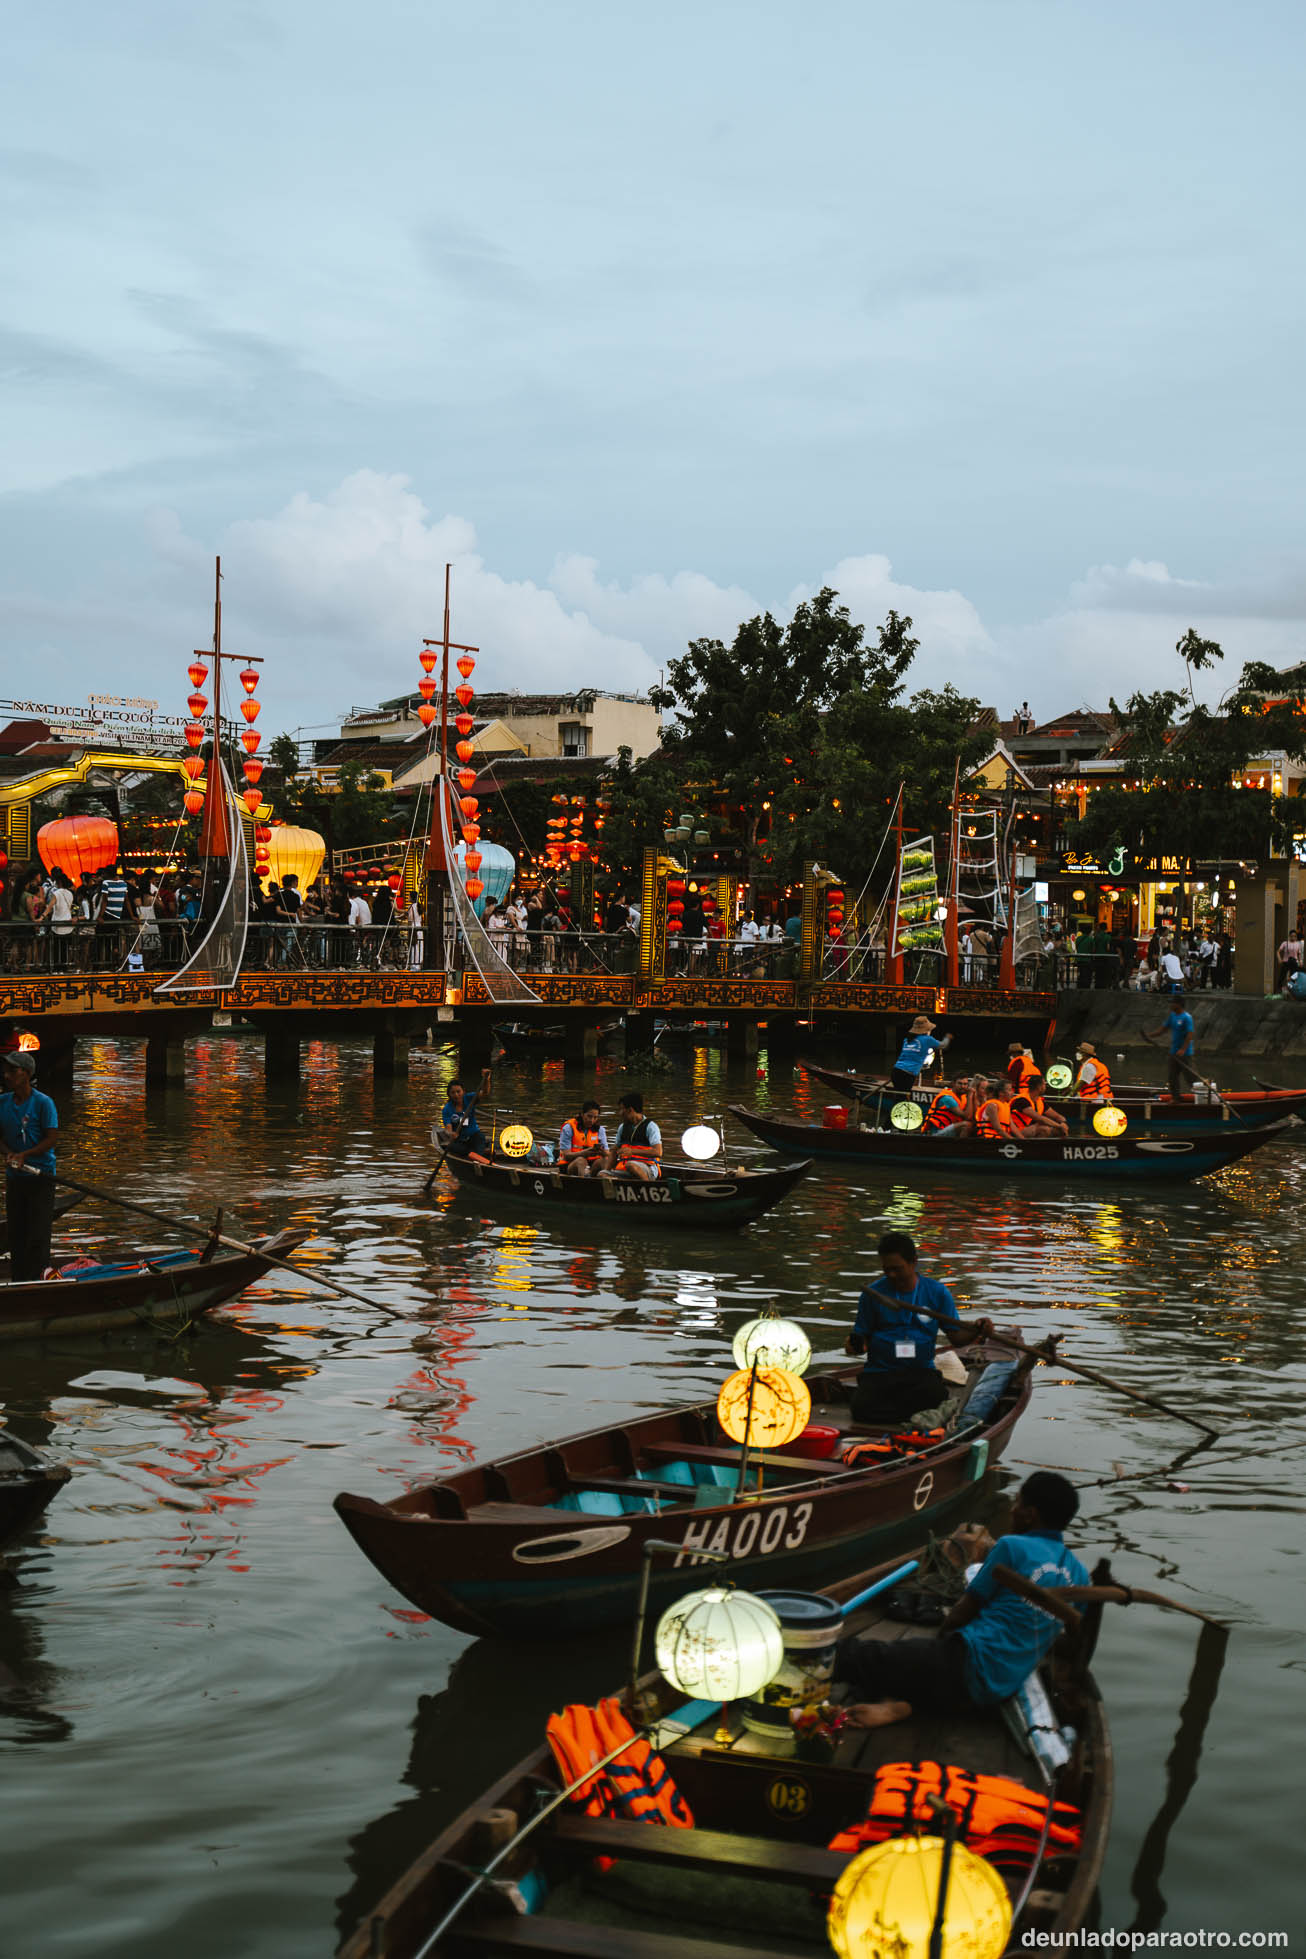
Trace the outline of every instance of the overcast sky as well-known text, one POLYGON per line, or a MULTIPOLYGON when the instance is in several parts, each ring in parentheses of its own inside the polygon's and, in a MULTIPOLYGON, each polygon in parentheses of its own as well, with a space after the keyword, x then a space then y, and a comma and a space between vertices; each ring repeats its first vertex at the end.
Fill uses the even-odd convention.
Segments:
POLYGON ((455 559, 455 636, 481 643, 480 685, 643 687, 687 640, 832 582, 871 627, 892 604, 913 614, 923 643, 916 679, 955 682, 1006 712, 1025 695, 1040 717, 1173 677, 1172 645, 1190 623, 1223 640, 1230 664, 1306 653, 1303 500, 1303 7, 1093 0, 622 3, 257 0, 201 7, 164 0, 48 0, 7 12, 0 90, 0 368, 4 391, 0 470, 0 693, 73 704, 91 691, 153 696, 180 712, 190 648, 209 643, 212 554, 224 554, 226 646, 267 657, 264 728, 318 724, 415 682, 417 640, 438 631, 444 559, 455 559))

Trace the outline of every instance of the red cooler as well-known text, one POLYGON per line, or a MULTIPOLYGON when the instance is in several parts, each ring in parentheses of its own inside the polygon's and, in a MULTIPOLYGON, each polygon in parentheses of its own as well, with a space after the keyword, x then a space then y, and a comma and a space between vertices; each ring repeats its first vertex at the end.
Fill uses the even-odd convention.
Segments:
POLYGON ((840 1105, 827 1105, 824 1110, 823 1117, 823 1125, 826 1129, 843 1130, 848 1127, 848 1110, 846 1106, 840 1105))

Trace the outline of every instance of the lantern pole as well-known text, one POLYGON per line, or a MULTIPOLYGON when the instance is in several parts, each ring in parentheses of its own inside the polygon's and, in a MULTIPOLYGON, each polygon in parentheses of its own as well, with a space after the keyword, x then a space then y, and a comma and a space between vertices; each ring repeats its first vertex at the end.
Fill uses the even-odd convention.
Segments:
MULTIPOLYGON (((208 858, 229 856, 232 845, 226 796, 222 775, 221 668, 224 659, 234 661, 245 656, 223 653, 221 643, 222 605, 221 600, 221 560, 219 555, 215 560, 215 583, 213 649, 213 748, 198 846, 199 855, 208 858)), ((263 656, 249 656, 244 663, 255 666, 263 664, 263 656)), ((201 659, 209 657, 203 650, 197 650, 194 657, 201 659)))
POLYGON ((896 807, 895 830, 897 860, 889 919, 889 934, 886 949, 886 982, 900 987, 903 983, 903 958, 898 949, 900 896, 902 876, 902 854, 904 837, 903 814, 903 799, 905 788, 904 781, 899 788, 896 807))
POLYGON ((735 1503, 741 1501, 743 1496, 748 1459, 754 1396, 757 1383, 759 1362, 756 1356, 752 1363, 746 1416, 738 1476, 734 1499, 735 1503))
MULTIPOLYGON (((423 638, 424 648, 439 648, 442 656, 439 764, 438 776, 433 786, 431 820, 426 856, 427 906, 432 908, 432 875, 443 873, 447 885, 452 877, 452 867, 446 859, 439 797, 446 798, 450 818, 449 829, 452 844, 454 824, 452 799, 448 784, 449 661, 451 652, 476 654, 480 648, 451 641, 451 563, 446 563, 442 633, 439 639, 423 638)), ((447 964, 454 946, 450 926, 451 905, 442 918, 441 938, 447 964)), ((441 891, 442 911, 446 893, 441 891)))

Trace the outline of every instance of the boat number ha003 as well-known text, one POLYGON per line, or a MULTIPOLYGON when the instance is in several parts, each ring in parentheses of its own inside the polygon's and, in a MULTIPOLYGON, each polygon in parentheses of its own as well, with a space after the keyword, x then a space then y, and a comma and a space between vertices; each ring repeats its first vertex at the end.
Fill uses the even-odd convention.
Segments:
POLYGON ((795 1549, 804 1542, 814 1506, 806 1501, 791 1508, 782 1504, 766 1509, 750 1508, 743 1514, 721 1519, 714 1528, 712 1518, 705 1519, 701 1525, 687 1524, 675 1562, 677 1568, 686 1560, 693 1565, 701 1562, 698 1553, 705 1551, 725 1554, 732 1558, 743 1558, 755 1553, 767 1556, 780 1548, 795 1549))

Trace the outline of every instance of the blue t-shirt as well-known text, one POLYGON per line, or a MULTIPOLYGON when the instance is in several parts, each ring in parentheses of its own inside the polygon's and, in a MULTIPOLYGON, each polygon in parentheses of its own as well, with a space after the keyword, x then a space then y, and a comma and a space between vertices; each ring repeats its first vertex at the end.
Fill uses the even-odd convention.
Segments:
MULTIPOLYGON (((1170 1054, 1174 1055, 1185 1049, 1185 1043, 1193 1032, 1194 1024, 1192 1015, 1186 1011, 1172 1010, 1165 1021, 1171 1036, 1170 1054)), ((1191 1052, 1195 1051, 1195 1043, 1186 1051, 1191 1052)))
POLYGON ((922 1034, 905 1039, 895 1066, 900 1071, 919 1077, 925 1066, 927 1058, 931 1052, 942 1053, 943 1046, 941 1041, 929 1034, 922 1034))
POLYGON ((479 1133, 479 1125, 476 1115, 476 1106, 480 1091, 464 1095, 461 1107, 456 1107, 451 1100, 447 1100, 442 1112, 441 1119, 442 1126, 460 1134, 464 1129, 470 1132, 479 1133))
MULTIPOLYGON (((58 1131, 58 1116, 53 1100, 34 1088, 32 1092, 20 1105, 12 1093, 0 1093, 0 1133, 7 1151, 20 1151, 28 1149, 47 1131, 58 1131)), ((53 1176, 56 1169, 54 1148, 48 1148, 38 1154, 27 1158, 27 1165, 43 1174, 53 1176)), ((21 1170, 7 1172, 11 1176, 20 1177, 28 1173, 21 1170)))
POLYGON ((919 1276, 914 1290, 901 1293, 884 1277, 861 1293, 853 1332, 866 1338, 867 1346, 863 1375, 877 1375, 908 1367, 933 1367, 939 1323, 927 1315, 912 1312, 913 1304, 924 1305, 958 1323, 960 1318, 953 1296, 943 1283, 919 1276), (900 1346, 913 1352, 897 1352, 900 1346))
POLYGON ((998 1566, 1006 1566, 1047 1589, 1090 1582, 1085 1567, 1065 1546, 1060 1531, 1039 1529, 1022 1534, 1001 1536, 967 1590, 983 1602, 980 1614, 959 1632, 966 1645, 966 1683, 972 1699, 981 1706, 1005 1699, 1016 1692, 1052 1645, 1061 1629, 1059 1622, 1043 1610, 1000 1585, 992 1574, 998 1566))

